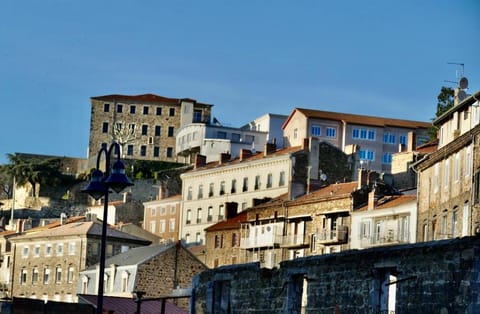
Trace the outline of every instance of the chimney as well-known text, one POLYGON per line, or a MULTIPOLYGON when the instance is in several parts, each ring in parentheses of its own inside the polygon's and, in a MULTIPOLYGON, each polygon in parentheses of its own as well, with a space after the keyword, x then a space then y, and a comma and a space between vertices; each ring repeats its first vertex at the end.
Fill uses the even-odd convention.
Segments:
POLYGON ((363 188, 361 187, 367 185, 367 170, 362 168, 359 168, 358 171, 358 189, 359 189, 363 188))
POLYGON ((273 143, 266 143, 264 149, 264 156, 266 156, 270 154, 275 152, 276 150, 276 146, 275 142, 273 143))
POLYGON ((368 196, 368 210, 372 210, 376 208, 378 205, 378 196, 375 194, 376 192, 374 187, 369 193, 368 196))
POLYGON ((63 225, 65 224, 66 220, 67 217, 65 213, 61 213, 60 216, 60 224, 63 225))
POLYGON ((416 137, 414 132, 413 131, 409 131, 407 137, 407 151, 409 152, 413 152, 415 149, 416 151, 416 137))
POLYGON ((227 153, 221 153, 220 156, 219 165, 221 165, 227 162, 231 159, 231 154, 227 153))
POLYGON ((160 182, 158 196, 159 201, 160 200, 169 197, 169 192, 167 184, 163 183, 165 182, 160 182))
POLYGON ((127 203, 132 201, 132 193, 129 191, 125 192, 123 194, 123 203, 127 203))
POLYGON ((302 145, 302 149, 305 150, 309 150, 309 145, 310 141, 309 138, 304 138, 302 145))
POLYGON ((202 167, 204 167, 206 164, 206 156, 198 154, 195 156, 194 169, 196 169, 202 167))
POLYGON ((240 161, 242 161, 247 158, 252 156, 252 152, 250 150, 246 149, 241 149, 240 152, 240 161))

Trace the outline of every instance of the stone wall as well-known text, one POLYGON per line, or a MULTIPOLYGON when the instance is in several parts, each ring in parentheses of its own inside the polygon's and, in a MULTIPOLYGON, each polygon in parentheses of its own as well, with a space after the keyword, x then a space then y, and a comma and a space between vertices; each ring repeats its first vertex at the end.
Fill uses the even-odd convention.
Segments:
POLYGON ((355 251, 354 250, 333 254, 313 256, 282 262, 280 268, 271 270, 259 268, 257 263, 227 266, 205 271, 194 279, 193 313, 299 313, 303 310, 307 313, 378 313, 389 310, 398 313, 477 313, 480 306, 480 236, 457 239, 355 251), (394 307, 387 308, 389 299, 393 299, 394 307))

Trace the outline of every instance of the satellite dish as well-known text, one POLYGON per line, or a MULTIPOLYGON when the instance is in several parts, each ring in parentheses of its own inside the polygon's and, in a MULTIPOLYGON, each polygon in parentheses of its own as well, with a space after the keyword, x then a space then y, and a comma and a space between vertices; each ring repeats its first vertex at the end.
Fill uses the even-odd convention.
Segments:
POLYGON ((467 96, 466 92, 462 90, 459 91, 457 96, 460 101, 463 101, 467 96))
POLYGON ((468 87, 468 79, 466 77, 462 77, 459 82, 459 87, 462 89, 467 89, 468 87))
POLYGON ((323 173, 322 173, 320 177, 321 180, 324 181, 327 179, 327 175, 323 173))

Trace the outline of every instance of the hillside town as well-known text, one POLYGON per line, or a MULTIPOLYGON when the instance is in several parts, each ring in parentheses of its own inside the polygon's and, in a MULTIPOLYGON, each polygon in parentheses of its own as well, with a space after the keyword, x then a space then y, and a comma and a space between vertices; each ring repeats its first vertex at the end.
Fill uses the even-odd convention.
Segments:
POLYGON ((136 313, 442 313, 477 313, 480 306, 480 149, 480 90, 469 94, 460 81, 450 97, 451 104, 431 121, 420 121, 328 111, 317 108, 292 108, 288 116, 269 111, 237 128, 218 120, 214 115, 215 105, 188 98, 171 98, 154 94, 94 96, 90 98, 91 115, 88 154, 85 158, 43 155, 39 152, 11 152, 8 164, 1 165, 0 272, 1 312, 136 313))

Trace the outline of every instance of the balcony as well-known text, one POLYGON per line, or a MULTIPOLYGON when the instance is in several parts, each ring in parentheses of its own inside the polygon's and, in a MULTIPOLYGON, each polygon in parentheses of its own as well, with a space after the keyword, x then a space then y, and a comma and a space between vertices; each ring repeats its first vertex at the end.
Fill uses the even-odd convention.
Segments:
POLYGON ((258 248, 263 247, 273 247, 280 246, 283 242, 283 223, 273 223, 271 224, 262 225, 254 226, 250 226, 247 236, 242 236, 240 243, 240 247, 244 249, 258 248))
POLYGON ((301 234, 297 234, 299 235, 291 235, 283 236, 282 238, 281 247, 291 247, 289 248, 297 247, 301 247, 305 246, 309 244, 305 239, 305 235, 301 234))
POLYGON ((344 225, 339 225, 336 230, 325 229, 317 230, 316 236, 317 242, 318 243, 323 244, 346 243, 348 242, 348 227, 344 225))
POLYGON ((404 233, 399 233, 397 230, 391 229, 385 231, 377 233, 373 233, 372 235, 364 235, 360 237, 361 247, 366 248, 376 246, 388 245, 399 244, 409 243, 409 235, 404 233))

